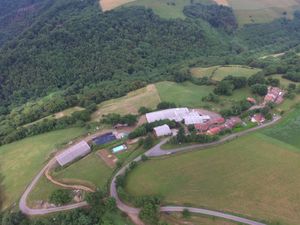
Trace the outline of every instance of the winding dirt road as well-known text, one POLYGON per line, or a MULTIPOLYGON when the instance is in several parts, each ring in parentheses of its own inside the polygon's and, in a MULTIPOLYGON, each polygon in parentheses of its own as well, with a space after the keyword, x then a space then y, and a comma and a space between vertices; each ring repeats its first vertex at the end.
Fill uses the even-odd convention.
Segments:
MULTIPOLYGON (((271 121, 262 125, 237 133, 229 135, 216 142, 212 143, 204 144, 198 144, 174 149, 170 150, 164 150, 160 147, 169 140, 167 138, 146 152, 145 155, 152 157, 156 157, 194 150, 197 149, 197 150, 204 149, 224 143, 257 130, 270 126, 274 124, 282 118, 278 116, 271 121)), ((20 200, 19 205, 20 210, 25 214, 30 215, 41 215, 73 209, 89 205, 85 201, 79 203, 63 206, 44 209, 33 209, 28 206, 26 201, 29 194, 31 192, 38 181, 49 168, 54 165, 55 161, 55 157, 48 162, 27 187, 20 200)), ((222 218, 234 221, 240 223, 251 225, 266 225, 259 222, 236 216, 229 214, 216 211, 209 210, 201 208, 190 208, 178 206, 165 206, 160 208, 161 212, 181 212, 185 209, 187 209, 191 212, 222 218)), ((138 216, 140 209, 129 206, 122 202, 118 195, 115 181, 118 175, 124 174, 125 170, 129 167, 129 163, 127 165, 120 169, 114 176, 110 185, 110 195, 116 199, 117 206, 121 211, 126 213, 133 221, 137 225, 144 225, 144 223, 140 220, 138 216)), ((141 160, 141 156, 140 156, 133 160, 137 162, 141 160)))

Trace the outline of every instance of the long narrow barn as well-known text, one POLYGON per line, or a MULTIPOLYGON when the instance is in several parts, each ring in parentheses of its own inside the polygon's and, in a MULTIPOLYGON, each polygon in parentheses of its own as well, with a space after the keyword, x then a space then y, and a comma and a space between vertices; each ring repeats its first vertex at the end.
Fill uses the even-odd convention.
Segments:
POLYGON ((90 153, 91 149, 89 145, 84 141, 82 141, 70 147, 58 155, 56 157, 57 162, 62 166, 66 165, 81 157, 82 157, 90 153))

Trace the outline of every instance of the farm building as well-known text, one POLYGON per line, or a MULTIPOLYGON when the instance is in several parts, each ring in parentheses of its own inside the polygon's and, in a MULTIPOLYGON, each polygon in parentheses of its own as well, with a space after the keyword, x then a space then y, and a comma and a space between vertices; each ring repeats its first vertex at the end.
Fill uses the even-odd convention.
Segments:
POLYGON ((194 126, 197 131, 203 133, 201 132, 206 132, 209 128, 210 127, 210 123, 203 123, 201 124, 200 122, 199 124, 195 124, 194 126))
POLYGON ((63 166, 70 163, 76 159, 84 156, 90 153, 91 149, 89 145, 84 141, 82 141, 70 147, 64 151, 60 154, 56 156, 56 159, 58 163, 62 166, 63 166))
POLYGON ((265 118, 262 114, 258 113, 260 114, 256 114, 251 117, 251 122, 260 124, 265 122, 265 118))
POLYGON ((220 133, 222 131, 226 129, 227 128, 223 125, 215 127, 214 127, 208 130, 207 133, 209 135, 216 135, 220 133))
POLYGON ((172 120, 178 122, 184 121, 186 125, 198 124, 199 123, 204 123, 211 119, 210 118, 210 117, 206 115, 201 115, 197 112, 195 111, 191 111, 190 112, 188 108, 172 108, 174 109, 169 109, 148 113, 146 114, 147 122, 150 123, 157 121, 168 119, 168 120, 172 120))
POLYGON ((183 118, 184 120, 185 125, 190 125, 202 123, 208 122, 210 119, 211 118, 207 115, 200 115, 199 113, 195 112, 191 112, 189 113, 183 118))
POLYGON ((224 124, 227 129, 231 129, 238 125, 239 124, 243 123, 242 122, 242 120, 238 117, 230 117, 230 118, 226 120, 225 124, 224 124))
POLYGON ((150 123, 157 121, 163 120, 167 119, 176 121, 177 122, 181 122, 184 118, 185 116, 189 114, 189 112, 188 108, 175 108, 171 109, 168 109, 154 112, 148 113, 146 115, 147 122, 150 123))
POLYGON ((277 87, 268 87, 268 92, 264 99, 265 103, 271 102, 275 102, 273 103, 279 104, 283 102, 284 91, 277 87))
POLYGON ((155 135, 158 137, 166 136, 171 135, 172 135, 172 132, 169 126, 165 124, 166 125, 159 126, 154 128, 155 135))

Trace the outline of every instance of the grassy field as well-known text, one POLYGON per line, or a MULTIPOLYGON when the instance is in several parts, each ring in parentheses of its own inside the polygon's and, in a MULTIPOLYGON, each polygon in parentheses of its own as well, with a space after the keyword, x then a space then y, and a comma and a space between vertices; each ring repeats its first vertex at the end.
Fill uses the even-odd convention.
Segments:
MULTIPOLYGON (((183 13, 183 10, 185 6, 190 4, 190 0, 137 0, 125 5, 127 6, 131 6, 135 5, 142 6, 153 9, 154 13, 158 14, 160 17, 168 19, 182 18, 186 18, 185 17, 183 13)), ((209 0, 195 0, 194 3, 198 2, 207 4, 213 2, 209 0)))
POLYGON ((77 184, 87 184, 88 186, 101 188, 105 186, 112 173, 112 169, 108 167, 102 159, 93 152, 91 154, 75 163, 62 170, 53 173, 54 178, 64 183, 77 184))
POLYGON ((244 99, 252 95, 250 89, 246 88, 234 91, 233 96, 220 96, 220 103, 217 104, 213 103, 202 102, 202 98, 213 92, 214 86, 199 86, 194 84, 190 82, 186 82, 182 84, 171 82, 166 82, 160 82, 156 84, 157 89, 161 100, 175 103, 178 106, 196 108, 203 107, 208 108, 215 111, 218 111, 222 109, 230 107, 234 102, 244 99))
POLYGON ((289 144, 295 146, 295 147, 300 149, 300 140, 299 136, 300 132, 300 106, 297 107, 297 108, 287 115, 286 116, 284 120, 282 122, 272 129, 268 129, 264 131, 264 135, 265 134, 273 138, 275 138, 281 141, 289 144))
POLYGON ((300 174, 299 162, 300 156, 298 136, 299 132, 297 127, 280 131, 280 129, 289 127, 299 115, 299 111, 295 111, 279 124, 272 128, 243 137, 226 144, 206 150, 148 161, 133 171, 128 177, 126 189, 130 194, 137 196, 148 194, 158 194, 164 196, 163 202, 182 205, 186 204, 220 210, 244 215, 249 217, 261 219, 274 223, 287 224, 297 224, 300 220, 300 174), (286 138, 267 133, 276 129, 278 134, 287 133, 286 138))
POLYGON ((101 119, 103 115, 111 113, 118 113, 123 115, 129 113, 136 114, 138 113, 138 109, 143 106, 154 109, 160 101, 160 97, 159 96, 156 88, 155 85, 148 85, 147 87, 131 92, 125 96, 120 98, 109 100, 102 103, 98 105, 98 109, 92 116, 92 120, 99 120, 101 119))
POLYGON ((53 150, 61 144, 67 142, 71 139, 80 135, 85 131, 81 128, 72 128, 68 129, 60 130, 28 138, 6 145, 0 147, 0 160, 1 170, 4 176, 4 182, 3 182, 5 194, 4 208, 16 202, 26 186, 34 176, 41 168, 44 163, 49 159, 49 155, 53 152, 53 150))
POLYGON ((281 86, 284 86, 282 87, 287 88, 290 83, 292 83, 298 85, 299 83, 288 80, 284 78, 283 78, 281 74, 278 74, 269 76, 268 77, 276 78, 274 79, 279 79, 280 81, 281 86))
POLYGON ((29 205, 34 206, 37 201, 41 201, 41 200, 46 202, 48 201, 50 196, 53 192, 54 191, 59 189, 61 188, 51 183, 44 175, 38 182, 33 191, 31 192, 30 193, 27 200, 29 205))
POLYGON ((299 7, 299 1, 295 0, 284 0, 286 1, 278 0, 271 0, 273 1, 267 0, 227 0, 232 8, 233 8, 238 20, 241 25, 245 24, 254 23, 263 23, 270 22, 275 19, 283 17, 283 12, 286 12, 288 18, 292 18, 293 13, 295 9, 295 5, 299 7))
POLYGON ((204 216, 196 214, 192 214, 190 218, 186 219, 183 218, 181 213, 174 213, 170 214, 161 214, 160 220, 167 222, 169 224, 176 225, 189 224, 194 225, 192 224, 211 225, 232 225, 237 224, 237 223, 213 217, 204 216))
POLYGON ((236 76, 250 77, 252 75, 260 71, 260 69, 253 68, 244 66, 234 65, 230 65, 232 66, 215 66, 204 68, 192 68, 191 71, 192 75, 196 77, 209 77, 213 79, 214 80, 219 81, 229 75, 236 76))
POLYGON ((161 100, 164 101, 176 103, 177 106, 194 107, 199 107, 203 106, 202 97, 206 96, 209 93, 213 91, 213 86, 200 86, 193 84, 189 82, 186 82, 182 84, 178 84, 173 82, 169 82, 165 81, 166 82, 161 82, 156 84, 156 87, 158 91, 161 100))

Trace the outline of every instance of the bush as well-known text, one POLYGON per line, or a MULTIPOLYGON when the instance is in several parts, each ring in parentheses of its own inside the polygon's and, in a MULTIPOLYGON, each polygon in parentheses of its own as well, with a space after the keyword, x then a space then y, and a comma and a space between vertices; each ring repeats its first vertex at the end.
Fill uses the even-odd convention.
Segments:
POLYGON ((151 109, 147 108, 143 106, 144 107, 140 107, 138 111, 140 115, 143 115, 147 113, 151 112, 151 109))
POLYGON ((144 139, 143 148, 146 150, 150 149, 153 145, 154 143, 154 141, 151 135, 146 135, 148 136, 144 139))
POLYGON ((61 205, 65 204, 70 203, 72 199, 71 192, 70 190, 64 189, 61 189, 57 190, 53 191, 53 192, 50 196, 49 200, 50 202, 55 204, 56 205, 61 205))
POLYGON ((161 110, 166 109, 172 108, 176 108, 176 104, 175 103, 165 102, 161 102, 157 105, 157 109, 161 110))
POLYGON ((142 162, 143 161, 147 161, 149 159, 148 156, 147 157, 144 153, 141 157, 142 162))
POLYGON ((224 80, 220 82, 219 82, 217 86, 214 90, 214 93, 218 95, 224 95, 228 96, 232 95, 233 89, 234 89, 234 85, 229 81, 224 80))
POLYGON ((252 93, 257 94, 261 96, 265 96, 268 92, 268 89, 267 85, 263 84, 255 84, 251 86, 251 89, 252 93))
POLYGON ((186 218, 190 218, 191 214, 189 210, 188 209, 184 209, 182 213, 183 218, 188 219, 186 218))

